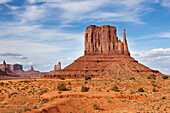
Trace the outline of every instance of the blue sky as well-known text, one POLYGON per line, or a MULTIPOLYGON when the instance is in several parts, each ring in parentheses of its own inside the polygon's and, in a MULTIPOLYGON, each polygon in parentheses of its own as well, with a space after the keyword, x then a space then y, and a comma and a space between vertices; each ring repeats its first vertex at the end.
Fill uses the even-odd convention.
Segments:
POLYGON ((53 69, 53 65, 60 61, 62 64, 62 68, 74 61, 78 57, 83 55, 84 49, 84 34, 85 30, 88 25, 109 25, 116 26, 118 37, 122 40, 123 29, 126 29, 128 43, 131 54, 132 57, 150 68, 159 70, 163 73, 170 74, 170 0, 0 0, 0 63, 5 59, 9 64, 18 63, 23 64, 25 70, 28 70, 32 64, 36 70, 45 71, 49 71, 53 69))

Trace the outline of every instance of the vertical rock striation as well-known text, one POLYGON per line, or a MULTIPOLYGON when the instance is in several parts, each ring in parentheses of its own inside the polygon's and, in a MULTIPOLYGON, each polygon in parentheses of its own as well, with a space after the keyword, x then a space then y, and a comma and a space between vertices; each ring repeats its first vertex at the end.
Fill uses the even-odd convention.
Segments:
POLYGON ((92 26, 87 27, 85 34, 85 49, 84 54, 87 55, 123 55, 130 56, 126 39, 125 29, 123 32, 124 34, 123 41, 122 43, 120 39, 118 39, 116 32, 116 27, 108 25, 100 26, 90 25, 92 26))

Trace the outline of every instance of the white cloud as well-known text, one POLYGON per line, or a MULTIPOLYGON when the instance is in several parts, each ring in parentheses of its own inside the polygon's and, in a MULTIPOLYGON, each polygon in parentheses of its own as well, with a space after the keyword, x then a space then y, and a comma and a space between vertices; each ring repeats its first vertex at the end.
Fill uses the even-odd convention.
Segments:
POLYGON ((167 68, 170 69, 170 48, 162 49, 164 48, 157 48, 159 49, 154 49, 147 51, 135 51, 131 52, 132 57, 136 58, 135 59, 139 60, 139 62, 143 63, 143 64, 155 69, 159 69, 161 71, 165 72, 166 74, 170 74, 170 70, 167 70, 167 68))
POLYGON ((0 4, 5 3, 11 2, 13 0, 0 0, 0 4))
POLYGON ((161 32, 158 36, 158 37, 165 38, 170 38, 170 32, 163 32, 162 34, 161 32))
POLYGON ((131 22, 140 24, 143 23, 140 19, 141 14, 147 14, 145 13, 150 12, 151 8, 145 4, 150 3, 157 3, 156 0, 113 0, 73 0, 29 0, 27 1, 33 5, 27 6, 25 12, 20 15, 25 18, 22 19, 25 20, 37 20, 42 21, 45 16, 45 20, 52 19, 61 22, 62 24, 74 22, 79 22, 84 21, 86 18, 90 21, 96 21, 96 19, 98 19, 97 21, 106 21, 131 22), (45 2, 41 5, 35 6, 34 3, 38 3, 39 2, 45 2), (55 16, 57 18, 51 18, 51 15, 55 16), (108 10, 104 10, 108 8, 111 8, 108 10))
POLYGON ((170 9, 170 1, 168 0, 162 0, 162 1, 161 5, 165 7, 169 7, 170 9))

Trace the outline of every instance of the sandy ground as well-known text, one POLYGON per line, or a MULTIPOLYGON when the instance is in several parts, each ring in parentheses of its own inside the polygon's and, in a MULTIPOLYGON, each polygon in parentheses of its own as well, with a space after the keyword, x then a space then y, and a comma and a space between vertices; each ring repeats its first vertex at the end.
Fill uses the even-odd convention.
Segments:
POLYGON ((134 80, 124 79, 93 79, 86 82, 82 79, 68 79, 64 80, 54 79, 42 79, 20 80, 0 80, 0 113, 19 113, 23 112, 38 113, 118 113, 122 112, 127 113, 141 112, 170 113, 170 79, 163 80, 162 78, 157 78, 156 80, 139 77, 134 80), (67 89, 66 91, 58 91, 57 86, 62 83, 66 85, 67 89), (85 92, 81 92, 82 85, 89 87, 89 91, 85 92), (115 91, 111 90, 114 85, 116 85, 119 91, 115 91), (138 90, 141 86, 145 92, 138 92, 138 90), (156 90, 156 92, 153 92, 153 86, 156 90))

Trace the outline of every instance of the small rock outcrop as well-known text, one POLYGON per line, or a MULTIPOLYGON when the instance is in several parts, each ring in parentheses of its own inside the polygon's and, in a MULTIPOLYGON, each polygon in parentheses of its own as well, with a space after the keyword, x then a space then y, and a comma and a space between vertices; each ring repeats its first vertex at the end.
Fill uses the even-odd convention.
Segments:
POLYGON ((54 65, 54 70, 60 70, 61 68, 61 62, 57 62, 59 63, 56 65, 54 65))

